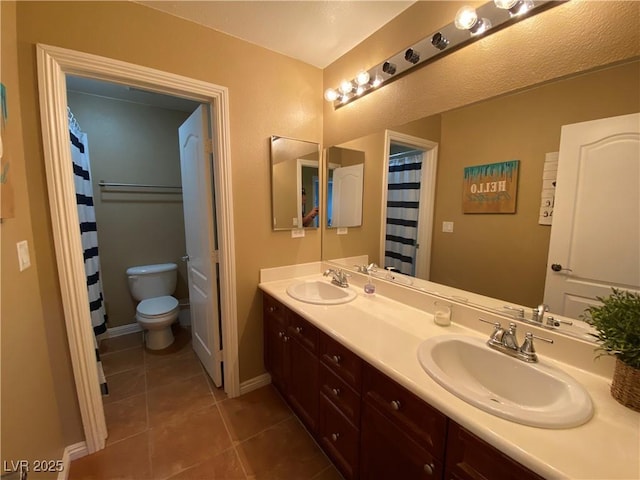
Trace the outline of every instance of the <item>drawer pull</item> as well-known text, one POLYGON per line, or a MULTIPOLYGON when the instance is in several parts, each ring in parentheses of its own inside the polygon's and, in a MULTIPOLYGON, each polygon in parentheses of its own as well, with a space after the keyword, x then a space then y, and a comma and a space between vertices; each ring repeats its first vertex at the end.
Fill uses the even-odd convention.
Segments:
POLYGON ((281 330, 279 333, 278 331, 278 336, 281 338, 283 338, 284 334, 283 330, 282 332, 281 330))
POLYGON ((270 306, 269 308, 268 306, 268 310, 271 314, 272 313, 276 311, 276 308, 272 306, 270 306))
POLYGON ((331 433, 331 438, 333 442, 337 442, 338 438, 339 440, 340 434, 338 433, 333 433, 332 435, 331 433))
POLYGON ((341 357, 338 355, 334 355, 331 357, 334 363, 339 364, 341 360, 341 357))
POLYGON ((427 475, 432 475, 434 470, 434 465, 432 464, 425 464, 423 468, 425 473, 429 474, 427 475))
POLYGON ((337 397, 338 396, 339 396, 341 392, 339 388, 334 388, 330 391, 332 391, 333 395, 337 397))
POLYGON ((288 342, 288 341, 290 337, 286 335, 285 335, 282 337, 284 342, 288 342))
POLYGON ((390 405, 393 410, 399 411, 401 407, 401 405, 400 401, 394 400, 395 401, 391 401, 390 405))
POLYGON ((296 326, 298 327, 295 327, 295 331, 299 334, 301 334, 303 330, 304 329, 300 326, 296 326))

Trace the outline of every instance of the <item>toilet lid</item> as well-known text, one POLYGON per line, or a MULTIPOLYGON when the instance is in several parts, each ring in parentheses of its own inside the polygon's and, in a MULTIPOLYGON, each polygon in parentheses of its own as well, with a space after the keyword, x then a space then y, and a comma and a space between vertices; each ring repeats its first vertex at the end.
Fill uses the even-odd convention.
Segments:
POLYGON ((173 310, 178 307, 178 300, 171 296, 162 296, 160 297, 156 297, 144 300, 139 303, 136 310, 140 314, 147 316, 152 316, 163 315, 173 310))

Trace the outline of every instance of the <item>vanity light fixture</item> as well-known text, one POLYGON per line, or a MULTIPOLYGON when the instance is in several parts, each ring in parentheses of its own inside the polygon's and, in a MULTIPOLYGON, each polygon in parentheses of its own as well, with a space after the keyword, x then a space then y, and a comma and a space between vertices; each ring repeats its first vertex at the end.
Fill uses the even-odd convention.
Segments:
POLYGON ((367 70, 362 70, 351 80, 345 80, 336 88, 328 88, 324 93, 324 98, 338 108, 379 88, 417 67, 432 62, 440 56, 445 55, 498 30, 509 26, 521 20, 569 0, 556 1, 548 0, 492 0, 476 8, 462 7, 452 22, 412 45, 389 57, 383 62, 367 70))

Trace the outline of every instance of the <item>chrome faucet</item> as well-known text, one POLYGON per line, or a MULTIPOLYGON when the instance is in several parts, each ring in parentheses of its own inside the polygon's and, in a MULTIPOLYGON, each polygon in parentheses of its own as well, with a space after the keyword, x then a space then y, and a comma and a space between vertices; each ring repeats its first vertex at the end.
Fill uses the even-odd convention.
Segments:
POLYGON ((532 309, 532 321, 540 323, 542 323, 545 313, 549 311, 549 306, 546 304, 541 304, 536 307, 532 309))
POLYGON ((347 279, 349 275, 340 269, 327 269, 323 274, 323 276, 332 276, 332 279, 331 283, 343 288, 347 288, 349 285, 347 279))
POLYGON ((511 322, 506 332, 499 322, 492 322, 479 318, 480 321, 494 325, 494 330, 486 344, 492 348, 513 357, 524 361, 528 363, 536 363, 538 359, 533 342, 534 338, 550 343, 555 343, 552 339, 537 336, 530 332, 526 332, 525 339, 520 346, 516 334, 517 327, 515 323, 511 322))
POLYGON ((359 273, 368 274, 377 271, 378 267, 375 263, 372 263, 368 265, 354 265, 359 273))

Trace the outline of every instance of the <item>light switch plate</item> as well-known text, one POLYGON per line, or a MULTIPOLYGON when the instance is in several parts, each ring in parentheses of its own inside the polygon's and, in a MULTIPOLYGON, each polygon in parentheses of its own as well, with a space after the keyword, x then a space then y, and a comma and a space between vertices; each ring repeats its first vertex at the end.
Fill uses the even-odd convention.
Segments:
POLYGON ((442 227, 442 231, 446 233, 452 233, 454 228, 454 222, 444 221, 443 220, 442 227))
POLYGON ((17 247, 19 264, 19 271, 23 271, 31 266, 28 242, 25 240, 17 243, 17 247))
POLYGON ((347 235, 348 233, 348 228, 346 227, 338 227, 337 230, 336 234, 339 235, 347 235))
POLYGON ((302 228, 298 229, 292 229, 291 232, 291 237, 294 238, 301 238, 305 236, 305 230, 302 228))

